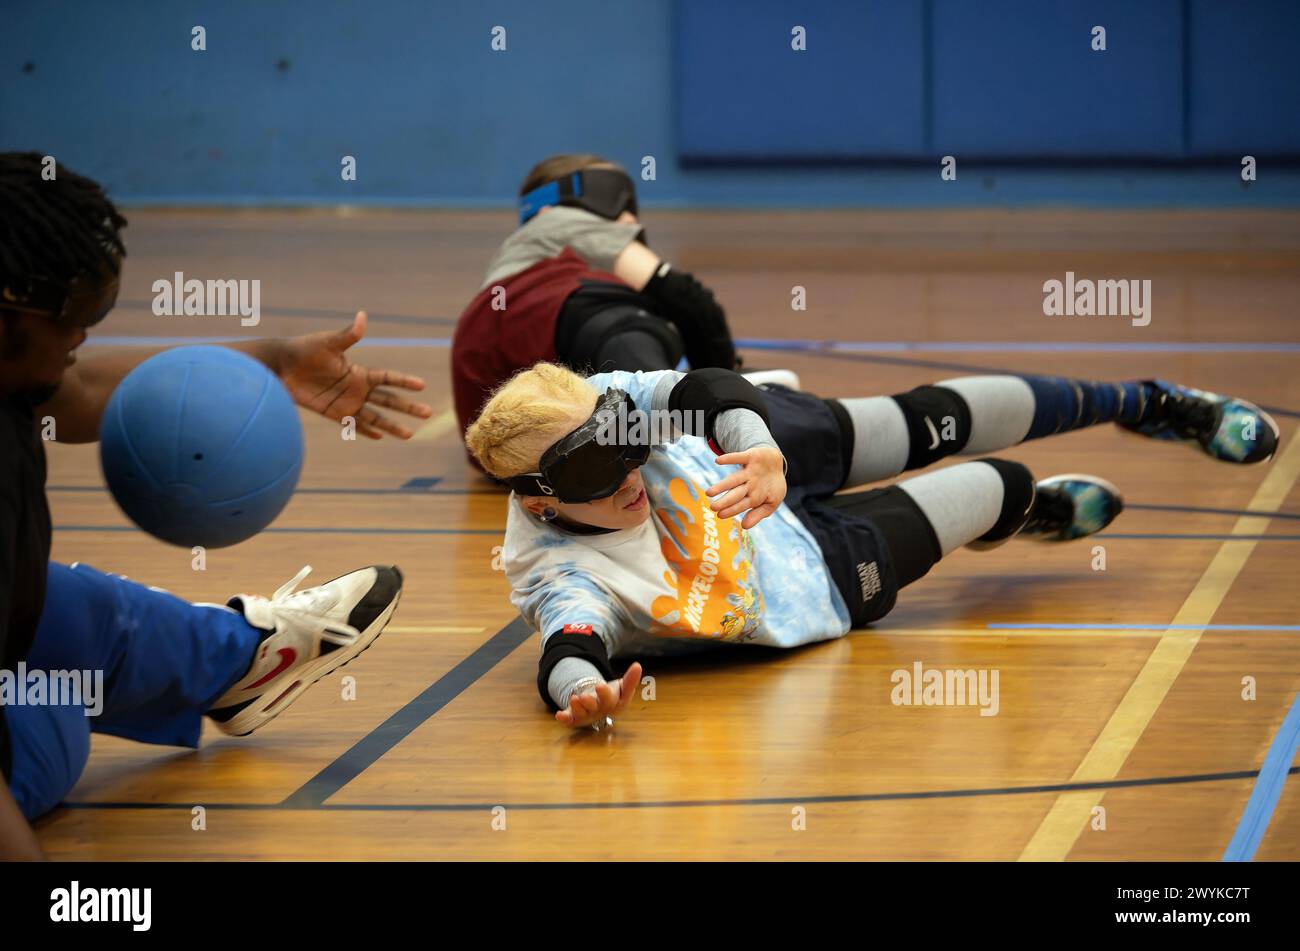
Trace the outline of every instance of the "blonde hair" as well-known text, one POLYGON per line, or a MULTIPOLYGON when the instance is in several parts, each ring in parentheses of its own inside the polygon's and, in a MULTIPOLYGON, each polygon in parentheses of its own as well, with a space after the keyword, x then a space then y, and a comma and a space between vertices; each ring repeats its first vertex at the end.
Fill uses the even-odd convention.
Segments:
POLYGON ((465 440, 469 450, 489 474, 501 479, 536 471, 545 450, 591 415, 598 395, 595 389, 576 373, 555 363, 539 362, 529 369, 521 371, 493 392, 477 418, 466 431, 465 440))

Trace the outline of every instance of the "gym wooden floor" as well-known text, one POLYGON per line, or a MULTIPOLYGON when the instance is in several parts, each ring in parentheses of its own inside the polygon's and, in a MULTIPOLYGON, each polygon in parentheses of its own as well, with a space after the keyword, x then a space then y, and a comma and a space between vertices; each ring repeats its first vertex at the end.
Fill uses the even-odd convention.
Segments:
MULTIPOLYGON (((571 733, 550 720, 534 691, 538 638, 516 619, 495 561, 506 501, 467 468, 450 416, 447 337, 511 220, 506 212, 135 211, 126 233, 130 252, 121 303, 99 338, 291 334, 344 325, 357 307, 370 310, 372 345, 359 348, 361 360, 426 375, 436 415, 411 443, 343 441, 335 425, 305 417, 309 453, 299 493, 270 531, 236 548, 210 552, 205 572, 191 570, 191 556, 131 530, 103 489, 94 447, 52 447, 49 454, 56 559, 87 562, 207 602, 241 591, 268 594, 306 563, 317 582, 369 562, 399 563, 408 583, 389 632, 357 662, 320 683, 269 728, 240 740, 209 729, 198 752, 96 737, 90 765, 67 805, 38 823, 42 845, 54 859, 470 859, 475 858, 1218 859, 1232 836, 1269 747, 1300 688, 1300 630, 1227 631, 1203 625, 1297 625, 1296 553, 1300 538, 1300 372, 1300 217, 1286 213, 838 212, 648 214, 652 246, 717 289, 738 337, 909 344, 913 346, 744 352, 750 365, 793 367, 810 390, 829 396, 887 394, 955 375, 1004 369, 1103 378, 1165 377, 1273 406, 1285 439, 1269 466, 1238 468, 1105 426, 1006 451, 1039 474, 1091 471, 1120 485, 1130 509, 1097 540, 1054 546, 1014 542, 990 553, 958 552, 900 597, 898 608, 873 629, 790 653, 741 648, 698 663, 648 663, 656 698, 635 700, 611 734, 571 733), (243 330, 235 318, 162 318, 150 313, 151 283, 179 271, 192 278, 260 278, 263 324, 243 330), (1081 278, 1150 278, 1154 319, 1143 329, 1122 318, 1044 318, 1041 285, 1069 270, 1081 278), (1001 708, 892 706, 891 673, 915 664, 999 671, 1001 708), (791 312, 792 286, 807 288, 807 312, 791 312), (342 674, 356 678, 356 700, 342 699, 342 674), (206 831, 192 830, 192 807, 206 807, 206 831), (1093 571, 1093 545, 1105 546, 1106 571, 1093 571), (1243 677, 1256 678, 1257 700, 1242 700, 1243 677), (1233 353, 1227 344, 1289 344, 1233 353), (1059 631, 1048 624, 1127 626, 1059 631)), ((1300 779, 1289 779, 1257 858, 1300 860, 1300 779)))

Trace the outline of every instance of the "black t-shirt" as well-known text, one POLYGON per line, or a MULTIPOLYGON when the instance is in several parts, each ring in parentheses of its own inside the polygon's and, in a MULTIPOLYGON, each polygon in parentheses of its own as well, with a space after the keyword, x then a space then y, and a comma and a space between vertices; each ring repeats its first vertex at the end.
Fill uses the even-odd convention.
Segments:
MULTIPOLYGON (((0 667, 14 671, 18 662, 26 657, 34 640, 44 603, 51 538, 51 522, 45 494, 46 462, 31 403, 15 398, 0 398, 0 667)), ((11 752, 2 703, 0 706, 0 767, 7 782, 11 775, 11 752)))

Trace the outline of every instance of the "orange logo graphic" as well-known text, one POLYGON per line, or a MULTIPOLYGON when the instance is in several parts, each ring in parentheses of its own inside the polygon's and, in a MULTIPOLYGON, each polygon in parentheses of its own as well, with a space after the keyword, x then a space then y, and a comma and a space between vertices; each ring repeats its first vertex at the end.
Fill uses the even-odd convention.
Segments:
POLYGON ((734 520, 719 521, 702 487, 692 480, 673 478, 668 485, 670 499, 656 499, 655 514, 659 521, 661 549, 669 568, 663 577, 677 595, 657 597, 652 606, 656 635, 712 638, 737 641, 746 639, 756 628, 763 613, 763 600, 753 585, 752 544, 747 532, 734 520))

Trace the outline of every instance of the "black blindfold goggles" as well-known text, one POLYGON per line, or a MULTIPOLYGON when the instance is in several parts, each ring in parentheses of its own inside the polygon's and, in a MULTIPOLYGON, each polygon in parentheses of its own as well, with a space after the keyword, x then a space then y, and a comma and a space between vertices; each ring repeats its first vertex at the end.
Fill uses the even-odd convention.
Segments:
POLYGON ((517 494, 529 496, 551 496, 564 503, 584 503, 608 497, 617 492, 629 473, 645 463, 650 451, 649 441, 629 442, 625 436, 630 432, 646 432, 645 427, 634 426, 635 403, 625 391, 611 387, 601 398, 589 419, 572 432, 552 445, 542 457, 538 471, 504 480, 517 494))
POLYGON ((570 174, 532 190, 520 198, 520 224, 526 223, 544 207, 556 205, 580 207, 610 220, 616 220, 624 210, 637 214, 637 203, 635 189, 631 179, 619 169, 589 168, 570 174))

